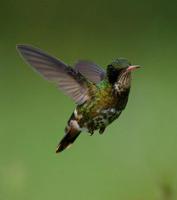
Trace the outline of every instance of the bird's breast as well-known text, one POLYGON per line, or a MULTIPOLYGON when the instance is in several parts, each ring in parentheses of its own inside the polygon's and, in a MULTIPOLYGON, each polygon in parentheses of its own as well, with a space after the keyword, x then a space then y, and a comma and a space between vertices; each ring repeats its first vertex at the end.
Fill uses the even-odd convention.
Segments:
POLYGON ((96 112, 92 113, 87 113, 87 115, 82 115, 82 117, 78 122, 82 130, 85 131, 89 132, 89 130, 95 130, 99 129, 108 125, 113 121, 120 115, 121 111, 117 110, 118 109, 111 107, 113 108, 101 109, 97 109, 96 112))

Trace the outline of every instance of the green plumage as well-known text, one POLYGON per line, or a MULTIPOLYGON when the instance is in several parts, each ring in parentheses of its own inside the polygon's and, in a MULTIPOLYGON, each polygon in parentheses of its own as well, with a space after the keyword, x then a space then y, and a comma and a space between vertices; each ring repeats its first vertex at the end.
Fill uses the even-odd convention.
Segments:
POLYGON ((121 113, 127 104, 131 83, 131 72, 139 66, 131 66, 127 59, 122 58, 114 60, 112 63, 107 66, 107 70, 105 71, 93 62, 87 61, 78 61, 73 68, 67 65, 63 62, 49 55, 41 50, 28 45, 18 45, 17 48, 25 60, 38 72, 46 79, 57 84, 57 86, 73 99, 77 105, 75 110, 69 119, 65 131, 65 135, 59 143, 56 152, 60 152, 62 151, 73 143, 82 131, 87 131, 92 135, 98 129, 100 134, 104 132, 105 128, 117 118, 118 118, 121 113))
POLYGON ((99 133, 102 133, 104 128, 120 115, 121 111, 125 108, 128 98, 128 96, 129 90, 125 91, 121 96, 123 97, 119 99, 119 96, 115 91, 111 84, 109 83, 107 79, 102 81, 99 84, 98 83, 94 89, 95 93, 94 94, 88 101, 81 105, 77 106, 76 110, 77 110, 78 119, 78 123, 81 128, 86 128, 92 135, 94 131, 94 130, 101 129, 99 133))

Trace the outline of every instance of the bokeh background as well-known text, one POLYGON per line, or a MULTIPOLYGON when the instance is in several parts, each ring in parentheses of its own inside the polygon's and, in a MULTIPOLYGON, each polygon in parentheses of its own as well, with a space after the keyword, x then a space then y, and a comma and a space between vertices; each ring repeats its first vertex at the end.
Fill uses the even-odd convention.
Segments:
POLYGON ((78 199, 91 200, 168 200, 177 199, 177 23, 177 14, 176 9, 177 5, 176 1, 144 1, 96 0, 85 1, 77 0, 73 1, 61 0, 32 0, 28 1, 22 0, 9 0, 0 2, 0 151, 0 200, 39 200, 58 199, 73 200, 78 199), (63 135, 66 122, 75 106, 73 102, 55 87, 44 80, 23 62, 16 50, 15 46, 22 43, 32 44, 56 56, 71 65, 79 58, 92 60, 104 67, 116 57, 127 57, 135 64, 143 65, 141 70, 136 71, 133 76, 132 89, 127 107, 119 119, 107 128, 104 135, 95 134, 92 138, 87 134, 82 134, 72 147, 59 155, 55 154, 56 145, 63 135))

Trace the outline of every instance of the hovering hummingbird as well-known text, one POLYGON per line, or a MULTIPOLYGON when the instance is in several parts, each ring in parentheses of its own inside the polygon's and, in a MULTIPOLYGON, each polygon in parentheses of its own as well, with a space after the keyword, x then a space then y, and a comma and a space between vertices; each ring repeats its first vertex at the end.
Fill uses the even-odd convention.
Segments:
POLYGON ((88 131, 92 136, 95 130, 99 130, 99 133, 102 134, 107 126, 120 116, 121 112, 125 109, 127 103, 131 85, 131 72, 138 68, 138 65, 131 65, 127 59, 123 58, 116 59, 112 63, 108 65, 106 71, 94 63, 89 61, 85 61, 81 60, 77 62, 73 68, 54 57, 49 55, 41 50, 28 45, 17 45, 18 50, 24 59, 34 69, 41 74, 44 78, 57 84, 57 86, 73 99, 77 105, 74 111, 68 121, 65 130, 65 134, 57 146, 56 153, 60 152, 71 145, 76 139, 80 135, 81 131, 88 131))

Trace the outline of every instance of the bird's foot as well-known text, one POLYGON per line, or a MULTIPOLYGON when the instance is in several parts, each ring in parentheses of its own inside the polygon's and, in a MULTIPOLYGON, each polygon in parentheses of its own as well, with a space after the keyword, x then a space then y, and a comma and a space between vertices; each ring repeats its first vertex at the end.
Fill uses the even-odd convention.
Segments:
POLYGON ((103 134, 103 133, 105 130, 105 126, 101 127, 99 130, 99 134, 103 134))
POLYGON ((91 137, 94 133, 94 131, 93 130, 89 130, 90 135, 91 137))

